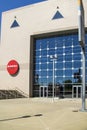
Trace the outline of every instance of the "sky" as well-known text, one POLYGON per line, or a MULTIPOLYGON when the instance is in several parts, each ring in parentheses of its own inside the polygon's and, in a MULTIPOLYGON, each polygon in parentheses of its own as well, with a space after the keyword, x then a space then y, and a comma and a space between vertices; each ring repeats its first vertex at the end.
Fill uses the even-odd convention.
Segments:
POLYGON ((27 5, 36 3, 41 2, 46 0, 0 0, 0 30, 1 28, 1 16, 2 12, 7 11, 11 9, 16 9, 14 8, 22 7, 27 5))

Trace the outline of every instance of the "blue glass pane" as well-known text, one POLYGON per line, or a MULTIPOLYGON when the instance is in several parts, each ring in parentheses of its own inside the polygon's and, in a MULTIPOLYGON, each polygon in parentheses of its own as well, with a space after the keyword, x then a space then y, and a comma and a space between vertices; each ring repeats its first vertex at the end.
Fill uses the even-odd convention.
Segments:
POLYGON ((62 62, 58 62, 55 64, 55 68, 58 69, 63 69, 63 62, 61 63, 62 62))
POLYGON ((53 63, 51 61, 48 65, 48 68, 51 69, 53 68, 53 63))
POLYGON ((63 37, 60 37, 56 38, 56 40, 57 41, 56 44, 57 47, 63 47, 63 37))
POLYGON ((47 43, 46 39, 43 39, 41 43, 41 49, 46 49, 47 47, 47 43))
POLYGON ((48 80, 47 79, 48 84, 52 84, 53 80, 52 82, 52 77, 50 76, 48 80))
POLYGON ((46 63, 47 62, 47 58, 45 57, 41 57, 40 61, 42 62, 40 63, 46 63))
POLYGON ((42 70, 47 69, 47 64, 42 63, 41 66, 41 68, 42 70))
POLYGON ((47 81, 47 78, 40 78, 39 81, 40 85, 46 85, 47 81))
POLYGON ((72 70, 70 69, 66 69, 65 72, 65 76, 70 77, 68 76, 72 77, 72 70))
POLYGON ((77 61, 73 63, 73 67, 76 68, 81 68, 82 65, 80 61, 77 61))
POLYGON ((79 46, 75 46, 73 49, 74 54, 75 53, 77 53, 81 52, 81 49, 80 44, 79 46))
POLYGON ((72 68, 72 62, 65 62, 65 68, 72 68))
POLYGON ((73 60, 79 60, 80 62, 81 58, 81 54, 74 54, 73 56, 73 60))
POLYGON ((51 38, 49 39, 48 48, 52 49, 55 48, 55 44, 54 40, 56 39, 53 38, 51 38))
POLYGON ((77 35, 73 35, 73 45, 79 45, 78 38, 78 36, 77 35))
POLYGON ((63 54, 63 48, 57 48, 59 49, 55 52, 58 54, 63 54))
POLYGON ((46 79, 47 74, 47 71, 43 70, 45 71, 41 71, 41 76, 43 77, 44 75, 46 79))
POLYGON ((56 61, 61 62, 63 61, 63 55, 59 55, 58 58, 59 59, 56 61))
POLYGON ((65 61, 72 61, 72 55, 65 55, 65 61))
POLYGON ((62 76, 63 78, 63 70, 56 70, 55 75, 58 76, 62 76))
POLYGON ((48 76, 53 76, 53 71, 51 70, 48 71, 48 76))
POLYGON ((41 52, 41 56, 47 56, 47 50, 42 50, 41 52))
POLYGON ((65 46, 68 47, 68 46, 72 46, 72 41, 70 37, 66 36, 65 42, 65 46))
POLYGON ((65 53, 67 54, 72 53, 72 48, 71 47, 67 47, 66 49, 65 47, 65 53))
POLYGON ((48 53, 49 56, 52 55, 56 54, 55 53, 55 49, 50 49, 48 53))

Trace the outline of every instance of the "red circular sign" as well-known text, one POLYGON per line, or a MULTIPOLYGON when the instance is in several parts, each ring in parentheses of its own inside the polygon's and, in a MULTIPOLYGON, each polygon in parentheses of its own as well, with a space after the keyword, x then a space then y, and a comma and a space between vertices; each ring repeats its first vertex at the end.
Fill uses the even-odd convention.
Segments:
POLYGON ((8 62, 7 66, 7 70, 9 74, 13 75, 17 73, 19 69, 19 65, 17 61, 13 60, 12 60, 8 62))

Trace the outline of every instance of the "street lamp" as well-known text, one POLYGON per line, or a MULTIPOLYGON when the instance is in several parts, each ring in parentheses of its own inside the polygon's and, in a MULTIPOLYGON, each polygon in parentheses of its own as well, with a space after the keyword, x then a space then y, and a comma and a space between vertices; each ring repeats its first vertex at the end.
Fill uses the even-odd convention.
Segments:
POLYGON ((54 99, 54 92, 55 80, 55 60, 59 59, 58 58, 58 55, 56 54, 54 55, 50 55, 50 59, 52 60, 53 64, 53 101, 54 99))

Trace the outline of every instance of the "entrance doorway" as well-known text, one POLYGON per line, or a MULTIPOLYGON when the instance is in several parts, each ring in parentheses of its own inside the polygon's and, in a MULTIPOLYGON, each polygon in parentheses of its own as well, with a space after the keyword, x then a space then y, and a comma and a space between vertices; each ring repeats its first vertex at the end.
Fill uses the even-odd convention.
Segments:
POLYGON ((39 93, 39 97, 48 97, 48 86, 40 86, 39 93))
POLYGON ((72 90, 72 98, 81 98, 82 94, 81 96, 82 92, 81 94, 82 90, 82 86, 80 85, 73 85, 72 90))

